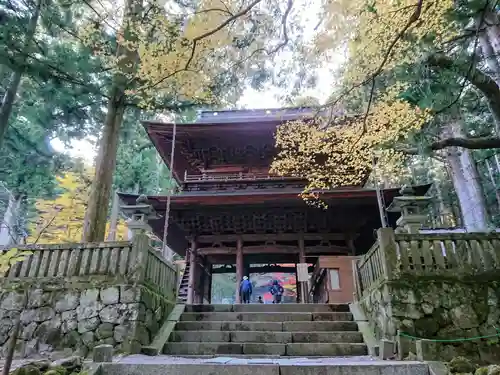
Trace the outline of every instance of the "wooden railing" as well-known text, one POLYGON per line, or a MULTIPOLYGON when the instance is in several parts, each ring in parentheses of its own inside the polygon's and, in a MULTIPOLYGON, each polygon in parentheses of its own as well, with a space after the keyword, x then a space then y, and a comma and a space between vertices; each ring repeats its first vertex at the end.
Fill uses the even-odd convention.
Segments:
POLYGON ((320 262, 319 258, 315 265, 311 276, 310 283, 310 289, 308 292, 308 298, 309 302, 314 302, 315 304, 318 298, 317 296, 318 294, 318 288, 320 288, 322 279, 323 279, 326 273, 326 269, 325 268, 321 268, 320 263, 320 262))
POLYGON ((163 258, 160 253, 149 246, 149 238, 138 238, 144 234, 139 234, 134 242, 113 242, 74 244, 48 245, 38 245, 17 247, 20 251, 27 250, 32 253, 23 260, 12 265, 4 275, 0 275, 0 282, 7 280, 32 279, 53 279, 82 277, 94 275, 111 276, 120 276, 131 282, 146 282, 160 293, 174 300, 177 290, 177 269, 163 258))
POLYGON ((165 295, 175 300, 177 289, 177 281, 178 275, 176 267, 163 258, 156 250, 149 248, 146 259, 145 281, 157 288, 165 295))
POLYGON ((439 234, 395 234, 395 240, 397 247, 399 272, 432 272, 444 270, 482 272, 500 268, 500 233, 441 233, 439 234))
POLYGON ((362 295, 364 291, 368 289, 373 285, 384 278, 384 273, 382 256, 383 256, 381 248, 377 240, 364 256, 355 263, 357 276, 355 280, 359 295, 362 295))
POLYGON ((132 251, 132 242, 108 242, 106 243, 67 244, 55 245, 42 245, 24 246, 17 248, 20 250, 28 250, 33 253, 25 259, 12 265, 3 277, 8 279, 29 278, 66 277, 94 275, 127 275, 134 265, 131 255, 132 251))
POLYGON ((243 173, 221 174, 206 173, 202 174, 196 175, 191 175, 185 174, 184 179, 185 182, 213 181, 219 181, 242 180, 278 180, 287 179, 287 177, 275 176, 263 173, 243 173))
POLYGON ((455 273, 472 275, 491 271, 496 272, 500 267, 500 233, 437 233, 415 234, 400 233, 396 234, 390 227, 378 230, 378 239, 369 251, 358 260, 354 265, 355 280, 358 298, 374 285, 383 280, 395 280, 406 274, 418 275, 457 274, 455 273))

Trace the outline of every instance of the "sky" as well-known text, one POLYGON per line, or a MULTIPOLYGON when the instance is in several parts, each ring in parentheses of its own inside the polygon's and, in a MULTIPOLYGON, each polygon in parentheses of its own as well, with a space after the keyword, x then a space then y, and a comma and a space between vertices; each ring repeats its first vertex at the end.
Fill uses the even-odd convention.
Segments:
MULTIPOLYGON (((278 97, 280 93, 279 89, 274 87, 270 87, 261 91, 248 88, 245 92, 238 103, 236 107, 248 109, 273 108, 279 108, 284 104, 279 101, 278 97)), ((93 163, 96 153, 95 146, 88 140, 80 140, 71 142, 71 147, 66 147, 64 143, 58 139, 53 139, 51 142, 52 147, 58 152, 65 152, 74 157, 82 159, 90 164, 93 163)), ((313 89, 304 91, 303 96, 312 96, 318 98, 320 102, 324 102, 332 90, 333 78, 326 68, 318 85, 313 89)))

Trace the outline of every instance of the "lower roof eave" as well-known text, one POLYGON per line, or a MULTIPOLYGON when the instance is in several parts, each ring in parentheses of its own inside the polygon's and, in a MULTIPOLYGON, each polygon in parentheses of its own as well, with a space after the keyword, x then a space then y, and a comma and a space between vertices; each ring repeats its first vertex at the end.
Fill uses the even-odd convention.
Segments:
MULTIPOLYGON (((299 196, 301 189, 293 189, 295 190, 255 192, 249 193, 248 191, 234 192, 207 192, 199 193, 185 192, 171 197, 171 207, 175 209, 190 208, 197 205, 210 206, 222 206, 272 204, 274 203, 281 206, 283 204, 304 204, 303 199, 299 196)), ((333 190, 325 191, 321 192, 320 199, 330 204, 338 203, 343 204, 347 203, 345 199, 358 200, 366 200, 373 201, 376 197, 376 190, 372 189, 357 188, 341 188, 333 190)), ((168 196, 148 196, 148 199, 157 211, 164 212, 166 207, 168 196)), ((399 195, 399 188, 383 189, 382 191, 385 199, 390 203, 394 197, 399 195)), ((120 199, 127 204, 135 204, 138 194, 119 193, 120 199)), ((432 184, 427 184, 414 187, 418 195, 424 195, 429 189, 432 184)))

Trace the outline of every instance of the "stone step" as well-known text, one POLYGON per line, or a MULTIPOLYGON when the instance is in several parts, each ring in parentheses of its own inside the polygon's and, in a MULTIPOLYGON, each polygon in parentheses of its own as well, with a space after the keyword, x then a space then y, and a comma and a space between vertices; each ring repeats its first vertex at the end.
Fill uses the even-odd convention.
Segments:
MULTIPOLYGON (((287 332, 261 331, 234 331, 230 333, 230 342, 251 343, 281 343, 283 344, 292 342, 292 334, 287 332)), ((266 354, 264 353, 257 353, 260 354, 266 354)))
POLYGON ((243 354, 242 344, 225 342, 212 342, 208 343, 204 342, 169 342, 164 345, 163 353, 173 355, 205 355, 222 354, 226 355, 243 354))
POLYGON ((283 322, 282 331, 287 332, 327 332, 350 331, 357 331, 358 329, 357 323, 353 321, 316 321, 314 322, 283 322))
POLYGON ((313 343, 297 343, 287 344, 286 353, 289 356, 322 356, 326 357, 331 356, 331 357, 340 356, 362 356, 368 354, 367 346, 363 343, 313 343))
POLYGON ((225 321, 182 321, 177 323, 175 329, 179 331, 261 331, 294 332, 335 332, 358 331, 357 323, 352 321, 345 322, 341 321, 333 322, 318 321, 314 322, 308 322, 304 321, 300 322, 243 322, 235 321, 231 322, 225 321))
POLYGON ((245 321, 252 322, 256 321, 269 322, 305 321, 351 321, 353 318, 351 313, 342 312, 314 313, 291 312, 287 313, 271 312, 240 313, 234 312, 204 312, 200 313, 182 313, 180 320, 183 321, 245 321))
POLYGON ((304 363, 303 359, 296 360, 292 359, 281 360, 276 363, 249 359, 245 360, 236 360, 234 364, 204 362, 209 360, 199 361, 188 359, 183 363, 103 363, 101 369, 102 375, 135 375, 139 374, 146 375, 164 374, 175 375, 211 375, 215 374, 234 375, 338 375, 428 375, 430 370, 427 364, 415 362, 358 361, 354 363, 341 359, 315 360, 304 363))
POLYGON ((318 313, 341 312, 350 312, 348 304, 237 304, 233 306, 233 312, 275 312, 284 313, 295 312, 318 313))
POLYGON ((350 312, 348 304, 240 304, 232 305, 228 304, 194 305, 186 305, 186 312, 278 312, 282 313, 295 312, 315 313, 328 312, 350 312))
POLYGON ((337 343, 363 343, 363 338, 361 332, 292 332, 270 331, 173 331, 170 337, 170 342, 226 342, 249 343, 337 343))
POLYGON ((169 341, 174 342, 230 342, 231 338, 230 336, 231 332, 227 331, 173 331, 170 336, 169 341))
POLYGON ((287 344, 281 343, 245 343, 223 342, 169 342, 164 347, 164 354, 177 355, 236 355, 240 354, 251 355, 305 356, 323 356, 327 357, 342 356, 362 356, 367 355, 367 348, 365 344, 357 343, 291 343, 287 344))
POLYGON ((175 329, 179 331, 282 331, 283 323, 279 322, 228 322, 224 321, 214 322, 215 321, 205 322, 183 321, 177 323, 175 329))
POLYGON ((361 332, 353 331, 349 331, 345 332, 283 332, 290 334, 292 339, 291 343, 309 343, 307 342, 316 343, 363 343, 363 337, 361 332))

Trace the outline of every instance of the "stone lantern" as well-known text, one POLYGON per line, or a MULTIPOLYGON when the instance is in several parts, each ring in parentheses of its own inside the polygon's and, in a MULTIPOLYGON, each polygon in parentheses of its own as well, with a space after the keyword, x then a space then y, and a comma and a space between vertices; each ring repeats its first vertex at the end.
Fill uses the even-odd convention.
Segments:
POLYGON ((396 233, 400 233, 404 232, 413 234, 419 232, 425 222, 427 221, 428 217, 425 210, 433 199, 432 197, 416 195, 416 192, 412 186, 403 186, 400 191, 401 196, 395 197, 392 203, 387 209, 388 212, 400 212, 401 216, 396 223, 398 227, 395 231, 396 233))
POLYGON ((121 211, 131 218, 127 221, 127 225, 130 231, 132 231, 133 235, 140 233, 151 232, 152 230, 151 226, 148 223, 149 220, 159 219, 161 216, 158 215, 152 206, 148 202, 146 195, 142 195, 137 198, 135 205, 126 205, 120 206, 121 211))

